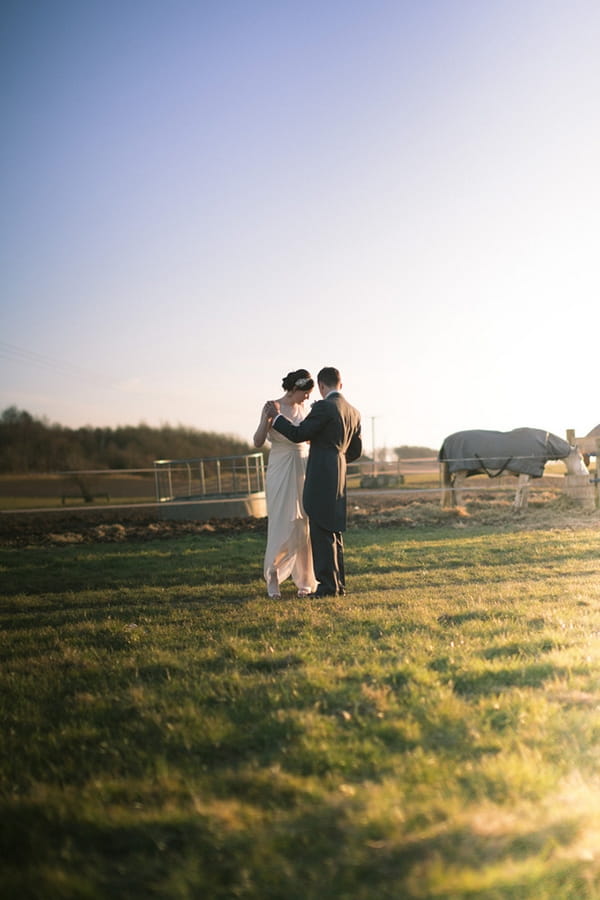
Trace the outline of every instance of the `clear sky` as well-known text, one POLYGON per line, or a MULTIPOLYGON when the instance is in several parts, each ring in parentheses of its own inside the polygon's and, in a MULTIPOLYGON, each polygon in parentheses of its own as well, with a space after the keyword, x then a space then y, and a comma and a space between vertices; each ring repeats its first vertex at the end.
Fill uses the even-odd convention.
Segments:
POLYGON ((294 368, 340 367, 346 396, 362 411, 368 452, 374 425, 376 447, 418 444, 437 448, 447 434, 460 429, 531 427, 584 434, 600 422, 600 4, 595 0, 160 0, 4 0, 0 14, 0 88, 2 124, 0 147, 0 410, 12 405, 66 426, 183 425, 252 439, 263 400, 281 395, 281 377, 294 368))

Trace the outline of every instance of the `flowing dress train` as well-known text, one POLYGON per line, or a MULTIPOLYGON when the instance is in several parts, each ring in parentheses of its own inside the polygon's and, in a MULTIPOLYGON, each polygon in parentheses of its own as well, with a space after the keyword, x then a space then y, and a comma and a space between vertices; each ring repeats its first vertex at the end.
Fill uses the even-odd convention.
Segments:
MULTIPOLYGON (((266 476, 266 493, 268 520, 267 545, 264 562, 264 576, 269 586, 274 582, 281 585, 290 575, 299 591, 313 593, 317 585, 314 573, 308 519, 303 507, 302 498, 309 447, 307 443, 295 444, 271 428, 269 435, 271 446, 266 476)), ((305 417, 303 412, 293 423, 298 424, 305 417)))

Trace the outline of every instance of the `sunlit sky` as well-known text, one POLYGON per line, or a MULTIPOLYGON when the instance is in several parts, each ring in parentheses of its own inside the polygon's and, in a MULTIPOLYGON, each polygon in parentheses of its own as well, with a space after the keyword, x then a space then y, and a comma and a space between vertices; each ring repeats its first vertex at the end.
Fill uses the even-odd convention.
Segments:
POLYGON ((281 379, 290 369, 339 367, 346 396, 363 414, 366 448, 415 444, 438 448, 446 434, 466 428, 541 427, 563 436, 568 427, 583 435, 600 422, 600 4, 593 0, 276 0, 4 0, 0 14, 0 88, 3 136, 0 142, 0 256, 2 300, 0 323, 0 410, 12 405, 70 427, 171 423, 252 439, 263 401, 281 394, 281 379))

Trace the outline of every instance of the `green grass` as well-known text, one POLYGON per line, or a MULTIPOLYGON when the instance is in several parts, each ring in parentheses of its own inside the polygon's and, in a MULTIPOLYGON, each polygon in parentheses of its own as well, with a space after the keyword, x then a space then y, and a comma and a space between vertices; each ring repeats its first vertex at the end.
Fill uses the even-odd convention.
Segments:
POLYGON ((348 597, 339 601, 298 601, 286 584, 281 603, 267 600, 261 576, 264 535, 203 536, 139 543, 0 549, 2 588, 0 694, 0 893, 5 898, 137 898, 423 900, 589 900, 600 897, 600 585, 597 530, 499 531, 446 526, 438 529, 356 529, 347 534, 348 597))

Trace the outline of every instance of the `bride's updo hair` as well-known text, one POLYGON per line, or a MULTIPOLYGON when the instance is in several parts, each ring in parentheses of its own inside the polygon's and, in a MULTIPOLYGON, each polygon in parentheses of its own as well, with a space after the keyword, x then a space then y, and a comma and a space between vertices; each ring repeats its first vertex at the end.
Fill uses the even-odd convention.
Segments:
POLYGON ((289 391, 299 390, 306 391, 312 390, 314 386, 314 382, 309 372, 305 369, 300 369, 287 374, 282 381, 282 386, 284 390, 289 391))

